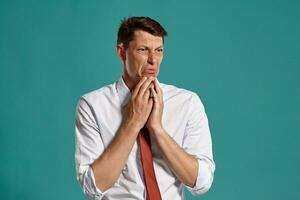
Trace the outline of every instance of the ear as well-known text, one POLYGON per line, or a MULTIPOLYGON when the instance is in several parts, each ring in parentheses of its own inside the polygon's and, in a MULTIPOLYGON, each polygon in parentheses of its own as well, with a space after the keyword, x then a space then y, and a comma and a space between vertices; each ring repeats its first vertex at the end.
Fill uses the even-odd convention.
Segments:
POLYGON ((119 44, 116 46, 116 50, 118 55, 122 62, 125 62, 126 58, 125 50, 123 46, 123 44, 119 44))

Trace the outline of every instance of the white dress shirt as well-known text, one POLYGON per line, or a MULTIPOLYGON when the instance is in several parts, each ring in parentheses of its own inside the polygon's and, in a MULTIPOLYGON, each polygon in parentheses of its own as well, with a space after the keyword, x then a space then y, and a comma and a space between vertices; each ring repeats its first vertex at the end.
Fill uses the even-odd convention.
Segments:
MULTIPOLYGON (((104 151, 113 139, 119 128, 124 117, 122 114, 131 94, 122 77, 116 82, 86 94, 81 97, 77 105, 75 130, 76 134, 76 148, 75 157, 77 178, 85 194, 92 199, 115 200, 130 200, 134 199, 139 200, 146 200, 146 193, 143 178, 143 172, 140 157, 139 147, 136 141, 125 165, 118 179, 112 187, 105 191, 101 191, 96 185, 91 165, 104 151)), ((198 174, 195 186, 193 188, 186 186, 194 195, 200 195, 208 191, 212 183, 215 169, 215 164, 213 160, 212 144, 208 121, 203 105, 196 93, 170 85, 159 83, 162 89, 164 106, 162 121, 163 126, 167 133, 188 153, 196 157, 199 164, 198 174)), ((183 186, 185 186, 175 175, 170 169, 162 157, 155 142, 151 139, 152 150, 154 163, 154 168, 161 195, 163 200, 180 200, 184 199, 183 186)))

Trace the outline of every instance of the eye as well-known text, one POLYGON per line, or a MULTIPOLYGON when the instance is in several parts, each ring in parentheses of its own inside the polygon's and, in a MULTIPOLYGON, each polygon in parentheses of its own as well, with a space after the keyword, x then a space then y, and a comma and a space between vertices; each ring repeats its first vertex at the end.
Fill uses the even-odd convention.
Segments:
POLYGON ((162 53, 163 52, 163 48, 159 48, 158 50, 157 48, 157 52, 162 53))
POLYGON ((147 50, 144 48, 138 48, 137 50, 140 52, 145 52, 147 50))

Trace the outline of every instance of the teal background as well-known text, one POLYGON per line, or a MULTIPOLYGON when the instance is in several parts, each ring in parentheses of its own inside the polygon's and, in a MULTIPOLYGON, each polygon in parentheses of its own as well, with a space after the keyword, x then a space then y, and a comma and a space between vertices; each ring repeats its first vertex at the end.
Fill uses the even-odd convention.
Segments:
MULTIPOLYGON (((74 118, 76 102, 81 95, 117 80, 121 74, 121 64, 115 52, 116 34, 120 21, 123 17, 136 15, 150 16, 162 23, 170 34, 165 43, 165 54, 159 78, 161 82, 172 84, 192 90, 199 94, 205 106, 210 122, 216 166, 215 179, 211 190, 199 199, 210 200, 221 200, 300 199, 299 189, 300 179, 299 129, 300 95, 299 82, 300 50, 300 1, 137 1, 123 1, 119 0, 101 1, 50 0, 46 1, 6 1, 0 0, 0 122, 0 189, 1 199, 10 200, 67 199, 80 200, 87 199, 83 194, 75 177, 74 154, 74 118)), ((198 199, 186 191, 187 199, 198 199)))

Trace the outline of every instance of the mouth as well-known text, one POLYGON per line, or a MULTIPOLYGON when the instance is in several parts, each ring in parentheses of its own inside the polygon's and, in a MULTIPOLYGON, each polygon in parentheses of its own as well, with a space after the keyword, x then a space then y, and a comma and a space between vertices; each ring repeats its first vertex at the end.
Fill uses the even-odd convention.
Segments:
POLYGON ((156 76, 156 70, 151 69, 148 69, 144 70, 142 74, 144 75, 142 76, 156 76))

